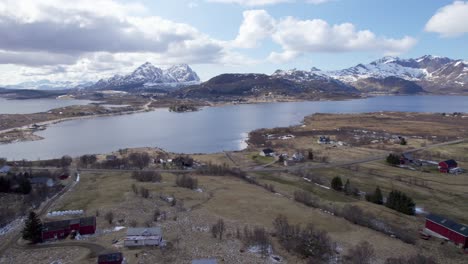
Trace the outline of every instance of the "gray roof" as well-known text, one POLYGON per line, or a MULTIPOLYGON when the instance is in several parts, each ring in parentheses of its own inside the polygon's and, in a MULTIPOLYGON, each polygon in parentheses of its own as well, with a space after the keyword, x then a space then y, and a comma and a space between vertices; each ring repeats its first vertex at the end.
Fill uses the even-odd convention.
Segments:
POLYGON ((456 222, 452 220, 445 218, 445 217, 433 214, 429 214, 431 215, 426 216, 426 219, 438 224, 444 227, 462 235, 466 237, 468 237, 468 226, 463 225, 456 222))
POLYGON ((215 259, 199 259, 195 260, 192 260, 192 264, 217 264, 217 260, 215 259))
POLYGON ((8 173, 11 169, 11 167, 6 165, 0 168, 0 173, 8 173))
POLYGON ((156 227, 148 228, 142 227, 144 228, 128 228, 127 231, 127 236, 162 236, 162 232, 160 227, 156 227))
POLYGON ((46 177, 34 177, 29 179, 31 184, 47 184, 48 180, 49 181, 53 179, 46 177))

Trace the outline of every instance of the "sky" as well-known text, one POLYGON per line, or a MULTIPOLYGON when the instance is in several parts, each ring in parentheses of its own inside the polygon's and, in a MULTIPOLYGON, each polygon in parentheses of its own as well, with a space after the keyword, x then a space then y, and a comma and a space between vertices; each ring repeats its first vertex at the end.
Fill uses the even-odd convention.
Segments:
POLYGON ((238 72, 272 73, 277 69, 308 69, 315 67, 325 70, 335 70, 350 67, 360 63, 368 63, 383 56, 398 56, 404 58, 416 58, 427 54, 468 60, 468 1, 430 0, 193 0, 21 0, 0 0, 0 85, 45 79, 56 81, 94 81, 114 75, 128 73, 146 61, 163 68, 182 63, 189 64, 204 81, 221 73, 238 72))

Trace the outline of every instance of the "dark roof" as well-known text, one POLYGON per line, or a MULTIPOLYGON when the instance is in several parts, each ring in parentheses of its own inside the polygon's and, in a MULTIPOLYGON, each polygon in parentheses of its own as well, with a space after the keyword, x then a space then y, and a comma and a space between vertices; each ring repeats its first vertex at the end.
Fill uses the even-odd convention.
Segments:
POLYGON ((274 150, 273 150, 269 148, 265 149, 263 149, 262 152, 266 154, 274 153, 274 150))
POLYGON ((51 178, 45 177, 34 177, 29 179, 31 184, 47 184, 48 181, 52 179, 51 178))
POLYGON ((80 226, 94 226, 96 222, 96 220, 94 216, 90 217, 80 218, 80 226))
POLYGON ((114 252, 116 253, 111 253, 99 255, 98 258, 98 262, 106 262, 121 261, 123 258, 122 253, 118 252, 114 252))
POLYGON ((445 217, 433 214, 429 214, 431 215, 426 216, 426 219, 438 224, 444 227, 460 234, 466 237, 468 237, 468 226, 463 225, 456 222, 452 220, 445 218, 445 217))
POLYGON ((80 223, 80 226, 94 226, 95 224, 95 217, 93 216, 91 217, 79 218, 75 219, 61 220, 62 221, 45 222, 43 225, 43 231, 53 231, 65 229, 69 228, 70 225, 76 224, 80 223))
POLYGON ((444 161, 444 163, 445 163, 450 167, 457 167, 458 165, 456 161, 452 159, 449 160, 444 161))
POLYGON ((70 224, 70 220, 63 220, 61 221, 45 222, 43 225, 43 231, 53 231, 66 229, 68 228, 70 224))

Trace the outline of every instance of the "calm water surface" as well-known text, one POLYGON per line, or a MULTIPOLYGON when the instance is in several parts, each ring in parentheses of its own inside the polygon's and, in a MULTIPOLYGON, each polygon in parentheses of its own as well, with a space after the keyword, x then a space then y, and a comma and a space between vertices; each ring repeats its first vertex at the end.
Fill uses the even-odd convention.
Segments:
POLYGON ((59 108, 74 105, 87 105, 93 101, 85 100, 63 99, 48 99, 14 100, 8 100, 4 98, 0 98, 0 114, 25 114, 43 112, 56 108, 59 108))
POLYGON ((225 150, 239 150, 245 147, 245 140, 248 132, 260 128, 269 128, 299 124, 305 116, 318 112, 325 113, 354 113, 384 111, 441 112, 468 112, 468 96, 383 96, 363 99, 344 101, 271 103, 264 104, 238 105, 206 108, 199 112, 179 113, 174 113, 164 109, 138 114, 69 121, 52 125, 47 130, 36 133, 46 139, 40 141, 16 143, 5 145, 0 145, 0 157, 6 157, 10 159, 27 159, 31 160, 53 158, 68 154, 75 156, 90 153, 105 153, 128 147, 160 147, 172 152, 195 153, 206 153, 219 152, 225 150))

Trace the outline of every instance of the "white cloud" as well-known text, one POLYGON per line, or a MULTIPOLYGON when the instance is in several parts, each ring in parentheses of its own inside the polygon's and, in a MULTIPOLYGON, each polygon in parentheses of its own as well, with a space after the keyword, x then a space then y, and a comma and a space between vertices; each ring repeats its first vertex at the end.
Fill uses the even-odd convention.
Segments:
POLYGON ((382 52, 386 54, 399 54, 408 50, 416 44, 416 39, 406 36, 400 39, 396 39, 383 37, 378 37, 372 32, 368 30, 357 30, 353 24, 347 23, 332 25, 321 19, 305 20, 301 20, 291 17, 287 17, 278 21, 275 31, 272 36, 273 41, 279 44, 283 49, 283 53, 272 53, 269 58, 275 60, 282 62, 288 59, 292 59, 301 54, 315 52, 344 52, 367 51, 373 51, 382 52))
POLYGON ((317 5, 333 1, 331 0, 306 0, 306 2, 312 4, 317 5))
POLYGON ((238 4, 240 5, 253 7, 254 6, 261 6, 272 5, 282 3, 294 2, 294 0, 206 0, 209 2, 219 3, 232 4, 238 4))
POLYGON ((259 45, 259 41, 268 37, 272 34, 275 27, 275 22, 273 18, 264 10, 249 10, 243 12, 243 21, 240 27, 239 32, 233 44, 235 47, 244 48, 254 48, 259 45))
MULTIPOLYGON (((231 4, 236 4, 244 6, 253 7, 272 5, 284 3, 293 3, 297 1, 295 0, 205 0, 208 2, 218 3, 231 4)), ((305 0, 305 3, 309 3, 312 4, 317 5, 329 2, 334 0, 305 0)))
MULTIPOLYGON (((217 64, 227 62, 230 57, 234 63, 247 63, 252 61, 246 58, 242 61, 234 59, 241 57, 232 51, 228 42, 217 40, 201 32, 189 24, 179 23, 156 16, 148 15, 148 10, 139 3, 122 3, 112 0, 84 0, 80 1, 58 0, 5 0, 0 2, 0 64, 7 64, 18 69, 17 73, 30 77, 51 74, 50 79, 65 78, 77 78, 94 79, 99 75, 105 75, 116 71, 128 71, 142 62, 149 61, 161 65, 180 63, 203 64, 217 64)), ((0 77, 0 80, 9 79, 0 77)))
POLYGON ((443 37, 454 37, 462 35, 468 32, 468 1, 456 1, 451 4, 443 7, 436 12, 430 19, 425 26, 425 31, 439 33, 443 37))

